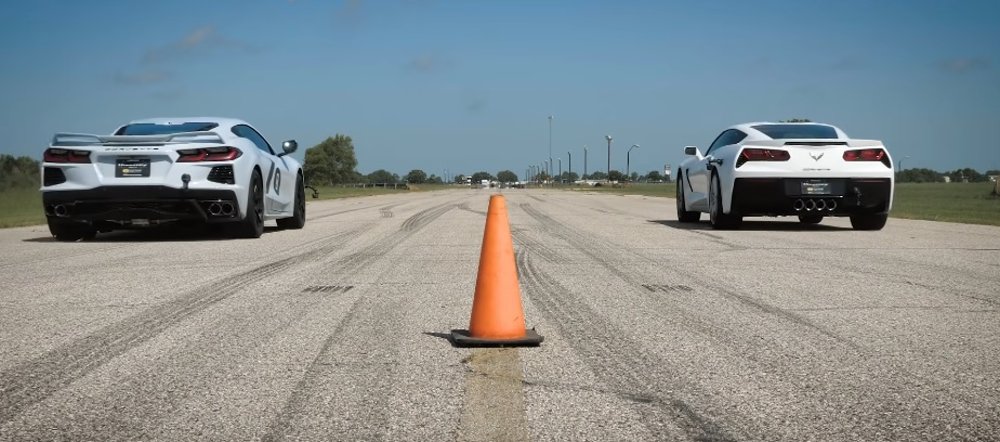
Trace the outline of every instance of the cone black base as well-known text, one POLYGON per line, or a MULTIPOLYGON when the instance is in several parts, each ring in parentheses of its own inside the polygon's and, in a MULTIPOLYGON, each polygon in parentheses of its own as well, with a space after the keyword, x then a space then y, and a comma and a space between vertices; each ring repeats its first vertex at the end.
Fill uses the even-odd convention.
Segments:
POLYGON ((527 329, 524 337, 509 339, 495 339, 477 338, 470 335, 468 330, 452 329, 450 339, 453 346, 458 347, 519 347, 538 346, 545 338, 531 329, 527 329))

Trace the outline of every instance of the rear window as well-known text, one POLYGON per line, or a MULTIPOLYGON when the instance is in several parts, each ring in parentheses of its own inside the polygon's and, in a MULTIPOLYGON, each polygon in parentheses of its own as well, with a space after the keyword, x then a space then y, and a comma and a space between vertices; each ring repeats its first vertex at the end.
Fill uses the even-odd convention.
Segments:
POLYGON ((117 131, 114 135, 160 135, 178 133, 208 131, 217 127, 218 123, 200 122, 184 122, 186 123, 170 124, 138 123, 126 125, 117 131))
POLYGON ((753 126, 754 129, 763 133, 773 139, 794 139, 798 138, 811 139, 834 139, 838 138, 836 130, 832 127, 823 125, 807 124, 774 124, 772 125, 761 125, 753 126))

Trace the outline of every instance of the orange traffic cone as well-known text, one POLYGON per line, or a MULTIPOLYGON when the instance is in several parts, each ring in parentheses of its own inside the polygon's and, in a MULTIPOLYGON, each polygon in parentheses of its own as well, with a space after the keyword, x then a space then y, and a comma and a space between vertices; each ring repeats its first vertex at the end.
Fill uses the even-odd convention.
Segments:
POLYGON ((452 330, 451 338, 453 345, 463 347, 507 346, 538 346, 544 339, 533 330, 526 329, 519 288, 512 238, 509 225, 505 200, 501 194, 491 195, 487 216, 469 330, 452 330))

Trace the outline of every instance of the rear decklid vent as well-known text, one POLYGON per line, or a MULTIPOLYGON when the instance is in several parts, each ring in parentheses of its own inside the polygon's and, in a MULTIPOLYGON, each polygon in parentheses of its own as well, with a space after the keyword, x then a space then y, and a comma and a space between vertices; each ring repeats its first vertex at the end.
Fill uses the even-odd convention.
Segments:
POLYGON ((44 167, 43 174, 43 186, 51 186, 61 184, 66 182, 66 177, 62 169, 57 167, 44 167))
POLYGON ((223 166, 216 166, 212 168, 208 176, 208 180, 213 182, 225 184, 235 184, 233 167, 230 165, 223 166))
POLYGON ((789 145, 810 146, 846 146, 849 144, 845 141, 788 141, 783 144, 789 147, 789 145))

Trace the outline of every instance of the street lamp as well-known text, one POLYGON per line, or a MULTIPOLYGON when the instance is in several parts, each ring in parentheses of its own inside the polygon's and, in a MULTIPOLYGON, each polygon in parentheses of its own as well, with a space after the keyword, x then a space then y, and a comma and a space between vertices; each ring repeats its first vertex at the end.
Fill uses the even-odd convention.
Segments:
POLYGON ((582 179, 586 179, 587 173, 587 156, 588 150, 586 144, 584 147, 584 163, 583 174, 581 177, 582 179))
POLYGON ((558 158, 558 165, 559 163, 558 169, 559 173, 558 175, 560 184, 562 181, 562 173, 561 158, 558 158))
POLYGON ((640 146, 636 144, 634 144, 628 149, 627 154, 627 161, 626 176, 626 180, 631 180, 630 173, 630 153, 632 149, 639 148, 640 146))
POLYGON ((607 156, 607 179, 609 183, 610 181, 610 168, 611 148, 611 144, 613 139, 610 135, 606 135, 607 145, 608 143, 607 156))
POLYGON ((548 162, 548 160, 543 160, 544 167, 543 169, 545 172, 547 176, 551 176, 551 172, 550 174, 549 171, 551 167, 551 163, 548 162))
POLYGON ((571 152, 568 151, 567 153, 568 157, 568 174, 572 174, 572 159, 571 152))
POLYGON ((551 174, 551 168, 553 164, 552 159, 552 124, 553 116, 548 116, 549 130, 549 161, 548 165, 550 169, 547 170, 550 176, 551 174))

